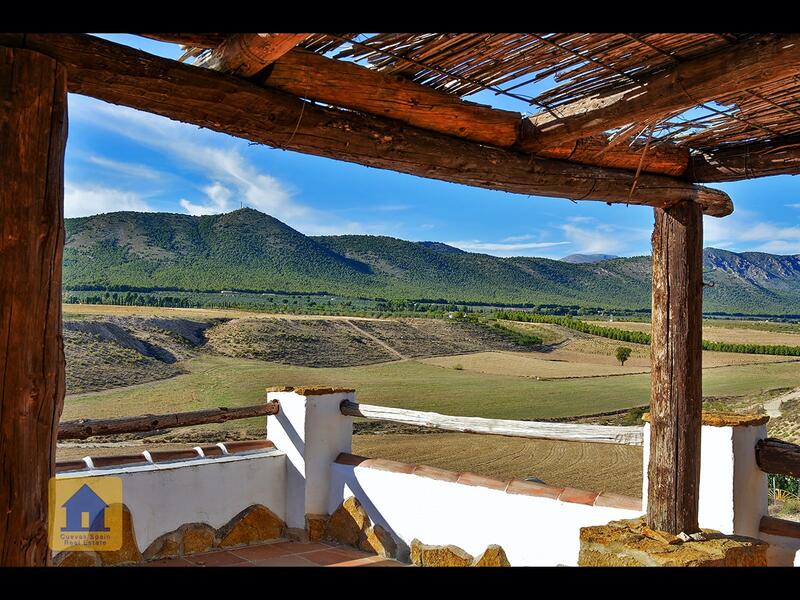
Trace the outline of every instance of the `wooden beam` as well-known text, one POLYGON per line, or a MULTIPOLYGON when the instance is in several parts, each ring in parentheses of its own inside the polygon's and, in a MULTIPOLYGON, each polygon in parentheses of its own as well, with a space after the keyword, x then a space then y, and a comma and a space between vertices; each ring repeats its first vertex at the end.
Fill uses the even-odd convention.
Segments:
POLYGON ((73 439, 85 439, 89 437, 101 435, 113 435, 125 433, 146 432, 197 425, 223 422, 254 417, 279 414, 279 405, 277 401, 262 404, 242 407, 222 407, 214 409, 155 415, 146 415, 113 419, 102 419, 92 420, 86 419, 61 423, 58 432, 58 440, 73 439))
POLYGON ((201 67, 208 68, 244 77, 252 76, 271 64, 301 43, 312 34, 306 33, 239 33, 229 37, 213 51, 208 55, 197 60, 194 64, 201 67))
POLYGON ((726 144, 717 148, 696 153, 692 155, 684 176, 689 180, 696 182, 715 182, 734 181, 783 174, 800 175, 800 135, 762 142, 726 144))
POLYGON ((67 129, 67 97, 66 70, 52 58, 29 50, 0 48, 0 160, 0 328, 0 566, 45 566, 48 561, 48 480, 53 476, 57 425, 62 411, 65 388, 65 370, 61 326, 61 277, 64 236, 63 213, 63 166, 67 129))
POLYGON ((542 157, 568 160, 576 163, 637 171, 641 164, 641 171, 645 173, 654 173, 675 176, 680 176, 684 174, 689 163, 689 149, 671 144, 663 144, 645 149, 642 145, 631 147, 624 143, 611 146, 606 137, 601 135, 565 142, 561 145, 540 150, 537 155, 542 157))
POLYGON ((764 515, 760 521, 759 532, 770 535, 800 539, 800 522, 783 519, 764 515))
POLYGON ((138 35, 159 41, 178 44, 192 47, 205 48, 215 48, 224 42, 228 36, 223 33, 138 33, 138 35))
MULTIPOLYGON (((531 157, 517 152, 486 146, 368 115, 317 106, 280 91, 263 87, 233 76, 164 59, 131 48, 83 34, 25 34, 24 45, 55 57, 67 67, 70 91, 157 114, 271 146, 456 183, 523 194, 666 207, 689 198, 710 215, 721 216, 732 212, 732 203, 725 192, 693 185, 680 179, 650 174, 641 174, 632 193, 634 172, 573 164, 566 161, 531 157)), ((0 43, 17 36, 0 33, 0 43)))
POLYGON ((643 435, 641 427, 619 426, 609 426, 491 419, 476 417, 451 416, 435 413, 355 403, 345 400, 340 405, 341 412, 345 415, 431 428, 469 433, 499 435, 513 437, 545 439, 641 446, 643 442, 643 435))
POLYGON ((755 450, 757 463, 760 469, 767 473, 789 475, 789 476, 800 477, 800 445, 795 444, 772 438, 767 438, 757 442, 755 450))
POLYGON ((288 53, 255 80, 260 84, 301 97, 373 115, 387 117, 425 129, 500 147, 511 147, 516 143, 522 121, 519 113, 463 101, 459 97, 411 81, 399 75, 381 73, 351 62, 341 61, 300 49, 295 49, 288 53))
POLYGON ((641 122, 683 110, 729 94, 795 75, 800 71, 800 34, 785 34, 766 41, 762 39, 730 46, 706 56, 682 62, 641 79, 639 83, 620 89, 600 90, 591 96, 530 116, 530 136, 522 146, 533 151, 566 141, 602 132, 631 123, 641 122))
MULTIPOLYGON (((382 73, 351 62, 341 61, 296 48, 278 60, 255 79, 259 83, 298 96, 340 107, 389 118, 432 131, 504 148, 514 148, 523 137, 522 126, 528 122, 519 113, 465 101, 456 96, 416 83, 398 75, 382 73)), ((541 150, 538 156, 568 160, 582 164, 637 170, 641 161, 643 172, 680 176, 685 171, 689 157, 687 149, 672 145, 650 147, 642 162, 642 148, 630 149, 626 143, 610 147, 602 135, 541 150)))
POLYGON ((689 534, 698 531, 698 517, 702 396, 702 212, 692 202, 682 202, 667 210, 655 209, 655 224, 652 240, 652 265, 651 422, 650 452, 648 474, 647 522, 651 528, 677 534, 683 531, 689 534))

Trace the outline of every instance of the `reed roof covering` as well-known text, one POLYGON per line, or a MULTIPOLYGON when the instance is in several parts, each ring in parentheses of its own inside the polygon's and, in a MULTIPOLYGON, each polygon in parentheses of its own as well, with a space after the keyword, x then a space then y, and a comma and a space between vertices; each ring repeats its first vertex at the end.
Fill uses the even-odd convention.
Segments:
MULTIPOLYGON (((681 63, 749 42, 774 39, 777 34, 731 33, 398 33, 364 34, 343 33, 339 34, 314 34, 301 45, 306 49, 340 59, 351 60, 381 72, 396 74, 438 90, 463 97, 484 90, 516 99, 522 112, 545 112, 566 104, 634 86, 644 78, 672 68, 681 63)), ((697 150, 709 150, 728 143, 767 141, 800 132, 800 76, 796 75, 696 104, 695 108, 628 125, 611 131, 612 138, 632 144, 650 142, 655 145, 667 142, 697 150)), ((188 55, 195 56, 214 47, 224 38, 225 34, 197 34, 196 45, 187 45, 188 55)))

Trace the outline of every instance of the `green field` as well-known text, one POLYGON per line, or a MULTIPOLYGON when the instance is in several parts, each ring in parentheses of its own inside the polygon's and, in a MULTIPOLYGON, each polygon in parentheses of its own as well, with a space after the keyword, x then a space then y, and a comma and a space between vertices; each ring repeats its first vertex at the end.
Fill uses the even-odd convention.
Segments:
MULTIPOLYGON (((67 397, 62 419, 93 418, 193 410, 210 407, 245 405, 264 401, 264 388, 274 385, 326 384, 356 388, 359 402, 458 415, 513 419, 542 419, 612 411, 646 404, 649 400, 649 374, 554 381, 539 381, 521 377, 484 374, 443 368, 413 361, 406 361, 345 368, 319 368, 297 367, 252 360, 213 356, 204 356, 187 361, 182 365, 191 372, 169 379, 127 388, 67 397)), ((738 396, 759 393, 763 390, 796 386, 800 380, 798 366, 792 362, 714 368, 704 371, 704 395, 709 396, 738 396)))

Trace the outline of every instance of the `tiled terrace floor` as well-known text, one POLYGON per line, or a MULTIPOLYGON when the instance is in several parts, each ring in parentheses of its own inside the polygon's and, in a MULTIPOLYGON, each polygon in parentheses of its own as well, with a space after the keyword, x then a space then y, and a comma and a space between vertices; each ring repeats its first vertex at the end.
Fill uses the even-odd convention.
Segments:
POLYGON ((307 543, 285 540, 278 540, 267 543, 235 549, 198 554, 183 558, 169 559, 148 562, 144 566, 183 567, 214 566, 251 567, 259 566, 268 567, 272 566, 281 567, 306 566, 314 567, 323 566, 345 567, 358 566, 374 567, 381 566, 395 567, 400 566, 409 566, 399 562, 356 550, 350 547, 321 542, 307 543))

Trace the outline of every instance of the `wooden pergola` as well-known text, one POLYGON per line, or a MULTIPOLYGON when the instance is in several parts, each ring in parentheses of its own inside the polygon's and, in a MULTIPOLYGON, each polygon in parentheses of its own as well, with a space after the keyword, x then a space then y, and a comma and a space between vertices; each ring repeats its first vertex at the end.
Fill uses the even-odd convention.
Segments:
POLYGON ((63 175, 67 120, 67 92, 82 94, 276 147, 446 181, 522 194, 651 206, 654 210, 653 250, 651 438, 647 521, 652 528, 675 533, 697 531, 701 413, 702 215, 723 217, 734 210, 728 194, 698 184, 800 172, 800 34, 375 34, 200 34, 139 34, 185 46, 182 61, 169 60, 84 34, 0 34, 0 233, 0 566, 47 564, 47 482, 54 472, 55 443, 64 395, 64 360, 61 332, 61 267, 63 243, 63 175), (535 112, 530 116, 461 100, 484 89, 525 102, 535 112), (523 95, 525 84, 553 77, 556 83, 535 97, 523 95))

